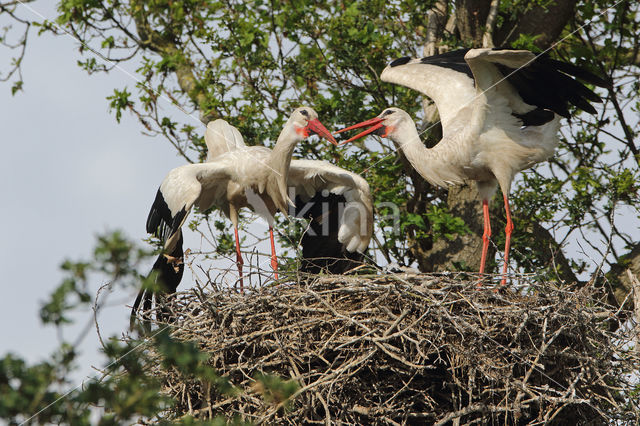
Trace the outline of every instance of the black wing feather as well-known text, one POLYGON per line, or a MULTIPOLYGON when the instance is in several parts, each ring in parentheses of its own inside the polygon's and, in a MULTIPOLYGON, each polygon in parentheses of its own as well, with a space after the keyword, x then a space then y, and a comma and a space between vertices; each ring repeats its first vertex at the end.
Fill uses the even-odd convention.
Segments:
POLYGON ((187 213, 186 209, 184 207, 173 217, 169 207, 166 202, 160 188, 157 193, 148 216, 146 224, 146 228, 147 232, 156 236, 164 243, 175 233, 179 230, 183 220, 187 213))
MULTIPOLYGON (((534 111, 524 114, 512 114, 523 121, 523 125, 541 125, 553 119, 553 115, 542 111, 552 111, 566 118, 570 118, 569 104, 593 115, 597 112, 590 102, 602 102, 600 97, 579 81, 601 87, 609 87, 609 82, 586 69, 571 63, 565 62, 550 58, 546 53, 539 56, 531 63, 525 67, 518 69, 511 68, 501 64, 496 64, 497 68, 518 93, 526 104, 538 107, 534 111)), ((455 71, 464 73, 473 79, 473 75, 470 68, 464 58, 469 49, 460 49, 420 59, 421 63, 433 65, 451 69, 455 71)), ((391 62, 392 67, 406 64, 411 58, 403 57, 391 62)), ((508 48, 497 48, 494 50, 505 50, 508 48)))
POLYGON ((499 70, 520 95, 525 103, 544 109, 549 109, 562 116, 570 118, 569 104, 588 113, 595 114, 597 110, 588 102, 601 102, 601 98, 578 80, 606 88, 606 81, 587 70, 573 64, 552 59, 545 54, 538 57, 529 65, 520 69, 514 69, 501 64, 496 64, 499 70))
POLYGON ((171 294, 175 293, 184 273, 183 250, 183 237, 180 231, 180 236, 175 247, 171 253, 160 253, 151 270, 150 274, 156 271, 155 282, 157 289, 155 292, 150 289, 142 288, 139 292, 133 305, 130 318, 130 326, 133 330, 136 318, 136 314, 142 302, 143 312, 147 312, 152 308, 155 297, 156 304, 160 307, 157 314, 157 321, 164 322, 171 320, 169 310, 161 306, 162 299, 171 294))
POLYGON ((554 119, 554 112, 550 110, 539 108, 533 110, 523 114, 512 113, 512 115, 521 120, 523 126, 539 126, 544 124, 554 119))
POLYGON ((177 242, 170 252, 164 251, 160 253, 149 274, 156 273, 156 290, 142 288, 139 292, 132 308, 130 320, 130 325, 133 330, 136 314, 142 302, 142 311, 147 312, 152 308, 154 300, 159 308, 156 319, 161 322, 168 321, 170 317, 168 310, 163 305, 162 301, 168 295, 175 293, 183 275, 184 269, 183 237, 180 227, 187 213, 184 207, 173 217, 160 189, 159 188, 147 218, 146 227, 147 232, 156 236, 164 243, 176 233, 180 234, 177 242))
POLYGON ((605 88, 610 86, 610 82, 602 78, 582 67, 580 67, 572 63, 553 59, 545 55, 543 57, 548 66, 552 67, 564 73, 575 77, 585 82, 596 86, 605 88))
POLYGON ((428 57, 420 58, 420 63, 434 65, 454 70, 458 72, 465 73, 469 78, 473 79, 473 75, 471 70, 464 58, 465 55, 470 49, 459 49, 428 57))
POLYGON ((301 241, 303 257, 300 270, 307 273, 316 274, 322 271, 334 274, 342 274, 362 264, 364 260, 364 254, 356 252, 348 252, 344 246, 337 240, 342 213, 347 200, 342 195, 330 194, 324 195, 318 191, 309 201, 303 201, 299 195, 295 200, 295 208, 292 213, 297 217, 303 217, 310 220, 309 228, 302 237, 301 241))

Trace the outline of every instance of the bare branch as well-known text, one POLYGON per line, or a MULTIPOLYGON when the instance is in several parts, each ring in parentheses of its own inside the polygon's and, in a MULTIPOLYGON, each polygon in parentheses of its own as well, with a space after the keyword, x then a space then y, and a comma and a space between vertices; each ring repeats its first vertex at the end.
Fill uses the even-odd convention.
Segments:
POLYGON ((561 423, 585 420, 613 423, 621 419, 640 419, 639 407, 622 402, 616 396, 632 390, 635 383, 628 373, 637 366, 638 356, 627 349, 633 338, 632 330, 624 329, 614 335, 602 327, 602 321, 614 316, 615 309, 603 303, 596 287, 564 288, 522 280, 519 291, 496 292, 476 290, 474 281, 455 276, 404 273, 400 275, 306 276, 279 286, 254 288, 249 297, 211 282, 213 292, 205 295, 199 290, 179 294, 166 308, 175 313, 172 333, 175 339, 194 342, 211 356, 207 362, 244 392, 235 397, 210 392, 206 383, 184 378, 175 370, 165 370, 160 362, 150 365, 151 372, 166 385, 165 391, 177 399, 174 414, 192 413, 202 421, 216 415, 237 416, 262 424, 312 424, 328 422, 350 424, 445 424, 528 423, 546 418, 561 423), (294 380, 300 385, 290 398, 270 402, 261 396, 255 382, 256 373, 266 373, 294 380))

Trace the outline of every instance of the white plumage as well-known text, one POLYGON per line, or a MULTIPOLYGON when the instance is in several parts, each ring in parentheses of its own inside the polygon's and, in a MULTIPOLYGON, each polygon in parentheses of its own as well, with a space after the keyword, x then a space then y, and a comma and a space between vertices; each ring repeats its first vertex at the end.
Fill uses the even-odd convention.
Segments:
MULTIPOLYGON (((181 228, 194 204, 202 211, 215 207, 221 210, 233 222, 236 241, 237 263, 242 287, 242 261, 238 240, 238 210, 247 206, 268 221, 270 228, 273 267, 277 277, 277 265, 272 228, 276 211, 287 213, 297 194, 305 201, 319 192, 344 196, 347 204, 339 226, 338 239, 349 252, 364 251, 368 245, 372 234, 373 224, 372 201, 368 184, 360 176, 323 161, 290 159, 296 144, 311 134, 317 134, 335 143, 335 139, 319 121, 314 110, 306 106, 295 110, 285 125, 273 149, 260 146, 246 146, 239 131, 224 120, 210 122, 205 133, 208 155, 206 163, 184 165, 171 170, 161 184, 147 221, 147 231, 158 235, 164 243, 164 257, 173 262, 171 254, 179 250, 180 255, 182 241, 181 228)), ((180 280, 176 275, 160 278, 168 282, 168 292, 174 292, 180 280)), ((134 312, 139 304, 138 299, 134 305, 134 312)))
MULTIPOLYGON (((290 122, 283 130, 274 150, 260 146, 246 146, 238 130, 221 119, 209 124, 205 137, 209 152, 216 152, 216 156, 210 156, 206 163, 184 165, 170 171, 162 183, 159 190, 173 218, 180 216, 180 211, 188 212, 194 204, 203 211, 213 207, 221 209, 237 227, 237 211, 243 207, 250 207, 271 224, 276 210, 287 211, 287 203, 291 204, 290 194, 303 195, 310 198, 319 191, 345 196, 346 200, 355 208, 344 209, 352 213, 346 216, 340 225, 339 240, 351 251, 364 251, 368 245, 372 231, 372 204, 368 183, 358 175, 324 161, 291 159, 293 145, 289 151, 287 146, 298 142, 301 138, 292 137, 296 133, 289 131, 290 122), (284 161, 274 160, 274 152, 279 153, 284 145, 289 155, 284 161), (252 204, 247 199, 247 189, 259 198, 252 204), (283 195, 278 189, 283 180, 287 190, 283 195)), ((171 249, 172 241, 177 235, 168 235, 165 247, 171 249)), ((164 220, 163 226, 172 222, 164 220)), ((180 225, 187 219, 185 214, 180 225)), ((306 108, 314 114, 313 110, 306 108)))
POLYGON ((236 127, 229 125, 224 119, 217 119, 208 123, 207 126, 204 137, 207 148, 207 156, 206 161, 209 161, 222 154, 227 152, 246 147, 242 136, 236 127))
POLYGON ((388 108, 375 118, 346 128, 339 131, 369 126, 369 129, 351 138, 347 142, 373 132, 392 139, 417 171, 432 184, 445 187, 469 179, 476 181, 483 203, 484 225, 483 246, 480 273, 484 272, 490 234, 488 201, 499 185, 503 193, 507 218, 504 275, 505 284, 511 235, 513 228, 508 201, 508 194, 514 174, 550 157, 559 142, 557 136, 561 116, 569 117, 568 103, 594 114, 595 110, 588 101, 599 102, 601 98, 570 76, 575 76, 593 84, 604 86, 606 82, 594 75, 571 64, 553 60, 545 56, 536 58, 534 54, 526 50, 466 49, 420 59, 402 58, 395 60, 382 71, 381 80, 399 84, 421 92, 433 100, 438 110, 444 136, 431 150, 425 147, 410 116, 402 109, 388 108))

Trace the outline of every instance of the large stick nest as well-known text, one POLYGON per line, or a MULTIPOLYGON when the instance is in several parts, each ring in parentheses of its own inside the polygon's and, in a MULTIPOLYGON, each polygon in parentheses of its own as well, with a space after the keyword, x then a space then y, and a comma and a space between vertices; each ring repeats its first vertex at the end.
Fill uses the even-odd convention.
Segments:
POLYGON ((634 323, 612 324, 615 312, 594 288, 557 288, 550 284, 529 283, 518 290, 504 288, 496 293, 489 288, 477 289, 475 282, 432 275, 407 274, 360 277, 324 276, 293 284, 255 289, 242 294, 227 288, 205 293, 198 290, 180 294, 168 305, 175 315, 173 337, 194 342, 211 355, 209 363, 244 392, 232 397, 161 367, 159 362, 152 372, 166 383, 166 391, 178 400, 176 415, 190 414, 203 419, 218 415, 269 424, 516 424, 602 424, 617 421, 636 422, 640 419, 638 403, 632 392, 638 381, 638 354, 633 348, 634 323), (287 408, 264 399, 256 389, 256 373, 265 373, 294 379, 301 385, 287 408))

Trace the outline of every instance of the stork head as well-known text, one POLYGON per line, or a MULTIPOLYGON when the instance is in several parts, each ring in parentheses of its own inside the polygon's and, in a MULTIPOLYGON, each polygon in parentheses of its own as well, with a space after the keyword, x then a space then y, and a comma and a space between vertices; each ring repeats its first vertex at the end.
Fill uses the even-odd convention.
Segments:
POLYGON ((296 133, 303 139, 313 134, 316 134, 328 140, 335 145, 338 145, 334 137, 318 119, 318 115, 311 107, 300 107, 295 109, 289 119, 287 124, 292 125, 296 133))
POLYGON ((367 127, 369 128, 341 143, 344 144, 353 141, 372 133, 382 137, 388 137, 392 139, 396 131, 401 124, 408 119, 411 120, 410 116, 403 110, 395 107, 391 107, 386 109, 376 117, 347 127, 337 131, 336 133, 342 132, 358 128, 367 127))

